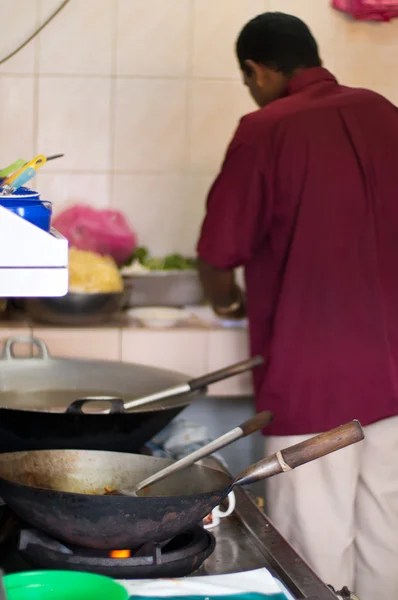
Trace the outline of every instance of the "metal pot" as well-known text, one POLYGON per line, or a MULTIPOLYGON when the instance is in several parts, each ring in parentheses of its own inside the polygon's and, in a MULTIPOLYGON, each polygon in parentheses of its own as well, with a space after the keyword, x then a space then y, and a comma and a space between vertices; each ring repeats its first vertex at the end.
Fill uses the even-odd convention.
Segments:
POLYGON ((105 323, 110 321, 114 315, 121 310, 128 295, 128 292, 114 293, 77 293, 69 292, 66 296, 55 298, 25 298, 23 306, 26 313, 33 321, 57 325, 76 326, 91 326, 105 323))
POLYGON ((127 291, 125 301, 124 308, 130 308, 146 306, 160 306, 181 307, 199 305, 204 302, 204 295, 197 271, 194 270, 190 271, 156 271, 140 274, 135 273, 122 276, 127 291))
POLYGON ((160 431, 191 402, 199 397, 198 392, 135 409, 131 412, 123 412, 123 403, 113 402, 110 414, 103 414, 104 404, 95 402, 87 404, 83 413, 80 408, 66 411, 76 399, 96 396, 118 398, 128 401, 185 383, 188 378, 180 373, 141 365, 107 361, 56 358, 51 356, 44 342, 33 338, 14 338, 6 341, 0 363, 0 452, 42 449, 87 449, 110 450, 122 452, 138 452, 144 444, 160 431), (39 357, 16 358, 12 349, 16 343, 31 343, 39 350, 39 357))

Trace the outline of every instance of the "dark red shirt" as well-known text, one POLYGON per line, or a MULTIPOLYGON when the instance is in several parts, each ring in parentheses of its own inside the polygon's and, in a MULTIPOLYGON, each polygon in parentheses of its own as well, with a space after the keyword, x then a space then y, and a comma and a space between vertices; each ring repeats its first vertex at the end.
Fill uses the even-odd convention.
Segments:
POLYGON ((269 361, 267 368, 257 371, 254 378, 257 407, 274 411, 274 424, 266 430, 274 436, 322 432, 357 417, 364 426, 398 413, 398 109, 382 97, 371 91, 342 87, 326 69, 315 68, 303 72, 291 80, 283 98, 243 118, 230 145, 221 172, 209 194, 207 210, 198 247, 199 255, 209 264, 221 269, 245 266, 249 323, 252 354, 261 354, 269 361))

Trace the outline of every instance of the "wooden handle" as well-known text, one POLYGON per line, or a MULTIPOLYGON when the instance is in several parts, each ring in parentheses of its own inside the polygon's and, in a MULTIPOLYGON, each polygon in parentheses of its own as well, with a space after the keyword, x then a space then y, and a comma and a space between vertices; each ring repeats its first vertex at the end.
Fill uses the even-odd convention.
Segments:
POLYGON ((364 439, 364 433, 360 424, 358 421, 353 421, 325 433, 313 437, 308 440, 287 448, 260 461, 248 468, 235 478, 230 489, 236 485, 249 485, 281 473, 289 471, 295 468, 360 441, 364 439))
POLYGON ((273 419, 273 415, 271 411, 263 411, 252 418, 246 421, 239 426, 243 433, 243 437, 262 429, 268 425, 273 419))
POLYGON ((361 424, 357 421, 353 421, 339 427, 283 450, 281 452, 284 463, 292 469, 307 463, 365 439, 361 424))
POLYGON ((230 366, 189 381, 189 385, 192 391, 201 390, 212 384, 243 373, 264 364, 264 359, 260 356, 255 356, 255 357, 245 360, 230 366))

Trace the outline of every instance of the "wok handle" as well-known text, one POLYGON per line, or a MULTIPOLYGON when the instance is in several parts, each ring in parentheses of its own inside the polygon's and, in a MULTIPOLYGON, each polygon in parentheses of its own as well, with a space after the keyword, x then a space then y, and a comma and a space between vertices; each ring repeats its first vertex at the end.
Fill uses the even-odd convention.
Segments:
MULTIPOLYGON (((44 341, 33 337, 25 336, 19 336, 17 337, 10 338, 5 341, 2 356, 1 358, 4 360, 19 360, 15 355, 13 351, 14 344, 28 344, 32 346, 36 346, 39 351, 39 357, 31 357, 34 358, 38 358, 44 360, 50 359, 50 353, 47 346, 44 341)), ((23 358, 31 358, 29 355, 23 358)))
POLYGON ((364 439, 364 432, 359 422, 355 420, 322 434, 313 437, 305 441, 280 451, 248 468, 234 479, 233 485, 249 485, 281 473, 291 471, 297 467, 356 443, 364 439))
POLYGON ((64 413, 69 414, 85 414, 82 409, 85 404, 92 402, 105 402, 111 405, 109 410, 109 414, 118 414, 125 413, 125 409, 123 400, 119 398, 111 397, 94 397, 94 396, 76 400, 71 403, 64 413))
POLYGON ((255 356, 235 364, 197 378, 189 381, 189 386, 192 391, 198 391, 203 389, 212 384, 243 373, 253 369, 264 364, 264 360, 262 356, 255 356))
POLYGON ((263 364, 264 360, 260 355, 246 360, 184 383, 177 385, 141 398, 129 401, 125 403, 125 410, 129 411, 142 406, 146 406, 156 402, 185 395, 195 391, 199 391, 206 390, 207 386, 211 384, 240 374, 263 364))

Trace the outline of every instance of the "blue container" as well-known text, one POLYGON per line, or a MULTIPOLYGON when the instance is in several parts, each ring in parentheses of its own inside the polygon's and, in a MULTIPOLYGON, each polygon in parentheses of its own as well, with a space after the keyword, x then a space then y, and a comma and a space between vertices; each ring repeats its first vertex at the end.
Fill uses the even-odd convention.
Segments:
POLYGON ((16 193, 9 196, 0 196, 0 205, 9 210, 41 229, 48 232, 51 227, 52 207, 52 203, 47 201, 41 201, 39 198, 39 193, 25 188, 20 188, 16 193))
POLYGON ((12 194, 8 196, 3 196, 4 199, 8 199, 6 198, 13 199, 19 198, 26 199, 36 199, 38 200, 40 196, 39 192, 37 192, 25 187, 22 187, 12 194))

